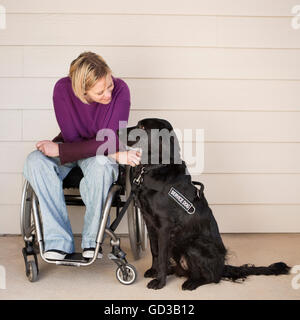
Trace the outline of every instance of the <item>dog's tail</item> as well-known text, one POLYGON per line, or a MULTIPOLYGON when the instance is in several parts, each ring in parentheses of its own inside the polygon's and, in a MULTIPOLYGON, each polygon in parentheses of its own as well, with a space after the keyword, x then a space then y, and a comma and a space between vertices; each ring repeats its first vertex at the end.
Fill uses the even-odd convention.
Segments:
POLYGON ((235 281, 239 279, 243 281, 245 279, 249 276, 252 275, 277 275, 288 274, 290 270, 290 267, 286 265, 286 264, 282 262, 278 262, 270 265, 267 267, 261 266, 263 267, 257 267, 253 265, 246 264, 241 266, 237 266, 225 265, 223 271, 222 278, 226 278, 230 280, 235 281))

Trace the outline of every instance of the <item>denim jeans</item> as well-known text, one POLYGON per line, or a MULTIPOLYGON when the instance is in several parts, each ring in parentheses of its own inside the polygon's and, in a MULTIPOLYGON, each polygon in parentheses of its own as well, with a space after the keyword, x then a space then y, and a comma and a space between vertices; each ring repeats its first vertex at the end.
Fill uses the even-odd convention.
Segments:
POLYGON ((65 202, 62 182, 72 168, 76 166, 80 167, 84 176, 80 182, 79 191, 86 208, 85 212, 81 248, 95 248, 97 235, 102 216, 102 211, 110 186, 117 180, 119 172, 118 163, 109 157, 102 155, 87 158, 72 162, 66 163, 62 165, 59 157, 51 157, 45 156, 40 150, 35 150, 28 155, 25 162, 23 172, 24 177, 28 180, 38 198, 43 224, 44 245, 45 251, 53 249, 71 253, 75 252, 74 240, 72 231, 65 202))

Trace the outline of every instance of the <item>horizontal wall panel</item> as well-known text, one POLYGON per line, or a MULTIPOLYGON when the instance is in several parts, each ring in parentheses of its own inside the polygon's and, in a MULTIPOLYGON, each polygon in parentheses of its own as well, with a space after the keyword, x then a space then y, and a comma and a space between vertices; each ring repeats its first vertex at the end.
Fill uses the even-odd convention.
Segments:
MULTIPOLYGON (((279 205, 212 205, 210 206, 217 221, 221 233, 283 233, 285 232, 300 233, 300 205, 294 205, 283 206, 279 205)), ((5 234, 20 234, 20 205, 0 205, 0 235, 5 234)), ((84 207, 80 207, 68 206, 69 217, 72 225, 73 233, 81 234, 83 226, 84 207)), ((124 235, 128 233, 127 226, 127 218, 125 214, 116 232, 124 235)))
POLYGON ((51 140, 56 137, 60 130, 55 117, 54 110, 49 111, 47 110, 24 110, 23 113, 23 140, 39 141, 40 140, 51 140))
MULTIPOLYGON (((23 48, 20 46, 9 47, 1 46, 0 53, 0 77, 22 76, 23 76, 23 48)), ((4 30, 0 30, 0 46, 2 43, 1 38, 1 34, 4 30)))
POLYGON ((0 178, 1 182, 0 187, 0 204, 10 205, 11 204, 19 204, 21 200, 22 188, 22 176, 23 175, 19 174, 0 173, 0 178))
MULTIPOLYGON (((211 143, 207 142, 204 146, 205 151, 204 156, 204 173, 300 173, 300 143, 211 143)), ((0 142, 2 152, 0 155, 0 164, 1 172, 12 172, 10 173, 22 172, 25 159, 28 154, 35 149, 35 142, 0 142)), ((182 156, 188 164, 189 160, 184 157, 184 150, 182 147, 182 156)))
POLYGON ((211 208, 218 223, 219 229, 223 233, 278 233, 291 232, 300 233, 300 205, 224 205, 211 205, 211 208))
MULTIPOLYGON (((134 109, 163 109, 194 110, 277 110, 283 111, 290 110, 300 110, 299 104, 300 98, 300 81, 244 80, 168 79, 124 79, 130 88, 132 107, 134 109)), ((52 99, 54 85, 58 78, 14 78, 16 77, 6 78, 4 77, 0 79, 0 108, 14 108, 18 109, 33 108, 52 108, 53 104, 52 99), (17 94, 12 95, 10 91, 12 87, 17 94)))
MULTIPOLYGON (((205 187, 205 196, 209 204, 228 205, 245 204, 249 204, 253 205, 257 204, 288 205, 300 205, 299 195, 300 181, 299 174, 203 174, 199 176, 193 175, 192 177, 194 181, 199 181, 203 183, 205 187)), ((1 185, 0 204, 16 204, 20 203, 21 195, 21 189, 23 178, 23 174, 7 174, 1 173, 0 175, 3 182, 1 185)))
POLYGON ((1 235, 10 234, 21 234, 20 225, 20 205, 6 205, 0 204, 0 237, 1 235))
MULTIPOLYGON (((300 173, 300 143, 212 143, 206 142, 204 145, 204 173, 294 173, 300 173)), ((25 160, 28 154, 36 149, 34 140, 33 142, 0 142, 1 151, 0 156, 0 172, 15 173, 22 173, 25 160)), ((187 153, 184 153, 184 148, 181 143, 181 151, 183 159, 190 165, 191 159, 186 157, 187 153)), ((193 156, 197 156, 195 150, 193 156)), ((192 149, 196 150, 195 144, 192 149)))
POLYGON ((188 109, 239 110, 300 110, 300 82, 296 81, 248 80, 210 80, 188 79, 125 79, 130 88, 131 92, 132 105, 139 108, 164 109, 179 109, 184 110, 188 109))
POLYGON ((53 106, 52 98, 54 86, 58 78, 33 78, 11 77, 7 78, 3 77, 4 78, 0 78, 0 108, 15 108, 19 109, 32 108, 49 108, 53 106), (10 93, 12 88, 13 88, 15 94, 10 93))
POLYGON ((13 0, 2 0, 0 3, 6 7, 7 12, 13 13, 17 12, 36 13, 44 12, 51 13, 121 13, 126 14, 130 13, 141 14, 181 14, 214 15, 247 15, 270 16, 287 16, 291 15, 291 8, 298 3, 293 0, 210 0, 188 0, 184 1, 176 0, 166 0, 162 1, 158 0, 146 1, 135 0, 127 1, 109 1, 87 0, 84 3, 80 0, 55 0, 49 1, 29 0, 25 1, 13 0))
POLYGON ((22 138, 22 111, 14 110, 0 110, 0 140, 21 140, 22 138))
POLYGON ((68 73, 70 63, 74 59, 82 52, 91 50, 103 56, 117 76, 127 78, 185 78, 244 79, 300 79, 300 65, 299 56, 300 50, 244 49, 205 48, 161 47, 86 47, 88 46, 80 47, 34 47, 26 46, 24 49, 24 75, 28 77, 59 77, 68 73))
POLYGON ((255 18, 219 17, 217 20, 218 29, 217 30, 218 46, 223 47, 270 48, 300 48, 300 39, 299 30, 291 28, 291 18, 255 18))
MULTIPOLYGON (((186 126, 186 120, 182 120, 182 115, 180 111, 152 111, 146 110, 140 111, 136 110, 132 110, 130 114, 128 125, 134 125, 141 119, 153 117, 167 119, 172 125, 174 129, 181 130, 183 137, 188 134, 183 131, 184 129, 191 130, 192 134, 196 137, 196 129, 204 130, 204 139, 208 142, 214 141, 229 142, 235 141, 240 142, 244 141, 265 142, 300 142, 300 130, 297 123, 299 123, 300 113, 264 112, 226 112, 216 111, 212 112, 202 111, 189 111, 187 116, 189 120, 188 126, 186 126)), ((54 110, 23 110, 23 139, 34 141, 39 139, 44 140, 47 136, 51 137, 60 131, 55 119, 54 110)))
MULTIPOLYGON (((300 113, 296 112, 252 112, 198 111, 187 111, 183 120, 181 111, 169 111, 131 110, 128 125, 135 125, 140 120, 146 118, 160 118, 168 120, 172 125, 174 129, 181 130, 182 139, 187 138, 190 131, 195 139, 196 137, 196 129, 204 130, 204 140, 207 142, 266 142, 300 142, 300 129, 298 125, 300 118, 300 113), (186 119, 188 119, 188 126, 186 120, 186 119)), ((55 118, 54 110, 23 110, 23 140, 27 140, 34 141, 39 139, 45 141, 60 131, 55 118)))
POLYGON ((300 199, 299 195, 300 185, 300 174, 203 174, 201 175, 193 175, 193 180, 202 182, 205 187, 205 196, 210 204, 284 204, 288 205, 295 204, 300 205, 300 199))
POLYGON ((204 129, 204 140, 208 142, 231 142, 235 141, 242 142, 256 141, 265 142, 300 142, 300 112, 238 112, 214 111, 210 112, 206 111, 186 111, 183 116, 182 111, 151 111, 147 110, 139 111, 134 110, 130 112, 129 125, 136 125, 138 121, 144 118, 160 118, 168 120, 175 129, 180 129, 184 137, 184 129, 191 129, 195 137, 196 135, 196 129, 204 129))
POLYGON ((169 45, 190 46, 216 46, 216 17, 206 17, 192 16, 187 19, 185 16, 160 16, 150 15, 146 16, 132 15, 81 15, 77 14, 71 15, 41 14, 10 14, 7 18, 7 28, 0 33, 0 44, 5 45, 103 45, 149 45, 153 46, 160 45, 165 46, 169 45))
POLYGON ((204 173, 300 173, 300 143, 205 143, 204 164, 204 173))
POLYGON ((0 142, 1 153, 0 154, 0 173, 22 173, 23 171, 24 163, 27 156, 31 151, 36 150, 35 142, 0 142))

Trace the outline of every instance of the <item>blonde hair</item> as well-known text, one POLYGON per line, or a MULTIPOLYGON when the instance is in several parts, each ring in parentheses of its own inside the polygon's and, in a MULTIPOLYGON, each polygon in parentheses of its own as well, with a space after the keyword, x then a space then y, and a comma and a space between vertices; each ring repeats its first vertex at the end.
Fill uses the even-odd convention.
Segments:
POLYGON ((72 86, 74 93, 83 103, 88 104, 85 96, 86 92, 95 85, 96 81, 103 77, 112 72, 111 70, 103 58, 99 55, 90 51, 81 53, 75 60, 74 59, 71 63, 68 75, 71 79, 72 86))

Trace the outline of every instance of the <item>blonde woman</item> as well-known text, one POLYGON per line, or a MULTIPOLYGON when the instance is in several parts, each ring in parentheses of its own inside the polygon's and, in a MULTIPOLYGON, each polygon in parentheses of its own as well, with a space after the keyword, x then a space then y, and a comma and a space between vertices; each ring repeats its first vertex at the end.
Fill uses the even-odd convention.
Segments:
MULTIPOLYGON (((99 155, 99 146, 110 141, 96 139, 98 131, 102 129, 110 129, 114 134, 119 127, 119 120, 127 123, 130 109, 130 93, 127 84, 122 80, 112 76, 112 72, 102 57, 92 52, 83 52, 71 63, 68 76, 60 79, 55 84, 53 94, 53 102, 57 121, 61 131, 59 135, 52 140, 45 140, 37 142, 35 151, 31 152, 26 159, 23 172, 24 176, 30 183, 38 198, 42 215, 45 251, 45 257, 49 259, 62 260, 67 254, 75 252, 73 235, 64 199, 62 181, 74 166, 80 166, 84 176, 81 181, 79 190, 86 207, 81 245, 84 257, 89 259, 93 256, 96 245, 95 241, 101 218, 102 208, 110 186, 118 177, 118 163, 134 166, 139 164, 141 160, 141 154, 133 150, 128 151, 120 145, 116 135, 109 145, 111 152, 106 151, 99 155)), ((100 252, 98 257, 102 256, 100 252)))

